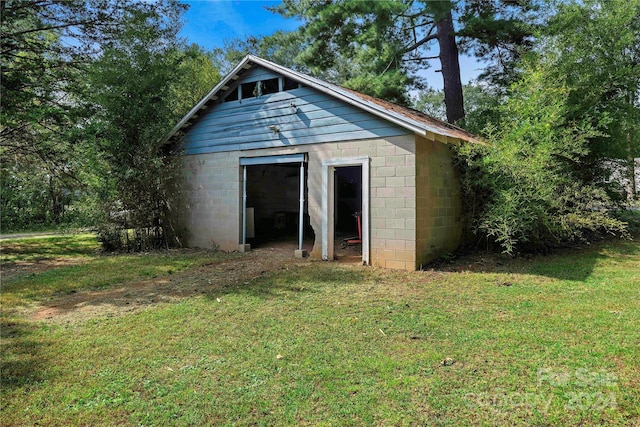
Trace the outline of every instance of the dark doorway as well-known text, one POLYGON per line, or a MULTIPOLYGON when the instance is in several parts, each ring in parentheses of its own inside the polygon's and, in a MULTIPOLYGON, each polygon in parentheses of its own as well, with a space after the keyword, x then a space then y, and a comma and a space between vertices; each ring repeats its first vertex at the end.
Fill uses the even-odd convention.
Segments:
POLYGON ((337 258, 357 256, 361 256, 362 252, 361 241, 362 236, 361 229, 362 195, 362 166, 356 166, 335 167, 335 177, 334 181, 335 187, 334 233, 335 249, 335 254, 337 258))
MULTIPOLYGON (((281 164, 268 164, 252 165, 247 167, 247 241, 253 247, 260 247, 287 244, 294 246, 298 244, 300 197, 300 163, 285 163, 281 164)), ((307 172, 305 167, 304 210, 304 248, 310 250, 313 244, 314 235, 309 223, 309 218, 306 199, 307 199, 306 178, 307 172)))

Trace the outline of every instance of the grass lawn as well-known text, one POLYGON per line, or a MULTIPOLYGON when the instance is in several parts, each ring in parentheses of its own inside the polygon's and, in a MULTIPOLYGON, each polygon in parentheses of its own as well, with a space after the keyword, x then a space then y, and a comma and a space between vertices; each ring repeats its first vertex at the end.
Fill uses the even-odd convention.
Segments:
POLYGON ((640 425, 640 242, 606 242, 582 250, 529 259, 502 260, 487 256, 462 259, 441 271, 401 272, 356 266, 279 258, 270 263, 267 253, 231 254, 186 251, 161 254, 104 256, 98 254, 93 236, 63 237, 2 241, 2 318, 1 425, 510 425, 640 425), (35 315, 48 307, 64 308, 63 314, 39 318, 35 315))

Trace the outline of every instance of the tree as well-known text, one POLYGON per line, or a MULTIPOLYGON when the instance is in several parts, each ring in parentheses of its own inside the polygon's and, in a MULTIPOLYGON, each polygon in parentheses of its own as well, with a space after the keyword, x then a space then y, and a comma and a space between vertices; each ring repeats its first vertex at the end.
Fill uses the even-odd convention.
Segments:
POLYGON ((81 79, 87 65, 109 40, 119 32, 120 26, 131 10, 152 10, 170 17, 167 13, 173 6, 168 2, 151 3, 142 1, 112 0, 9 0, 0 2, 1 80, 2 99, 0 121, 0 146, 10 153, 19 153, 29 156, 35 156, 52 165, 51 169, 64 174, 64 169, 55 169, 66 164, 65 151, 56 145, 61 140, 68 140, 67 135, 60 135, 71 128, 77 121, 90 116, 92 111, 86 110, 78 95, 86 88, 81 79))
POLYGON ((224 45, 212 50, 215 65, 222 72, 226 74, 232 70, 246 55, 251 54, 270 60, 280 65, 303 72, 311 72, 304 64, 299 61, 297 57, 300 52, 303 42, 301 35, 297 32, 289 32, 277 31, 271 35, 259 37, 251 36, 246 38, 225 40, 224 45))
MULTIPOLYGON (((212 64, 210 55, 195 46, 185 47, 177 37, 185 6, 174 0, 143 1, 113 0, 10 0, 0 2, 2 46, 2 112, 0 126, 0 149, 2 156, 3 225, 22 226, 33 222, 58 223, 74 201, 82 197, 83 207, 100 201, 102 215, 126 219, 139 236, 153 228, 161 239, 166 235, 164 210, 168 209, 165 182, 171 179, 175 166, 169 149, 158 143, 164 135, 219 79, 219 73, 212 64)), ((137 240, 138 248, 152 241, 137 240)), ((123 236, 121 229, 114 229, 114 235, 123 236)))
POLYGON ((522 250, 544 250, 578 240, 589 240, 606 233, 626 235, 626 224, 612 217, 613 203, 604 191, 595 184, 582 179, 580 172, 589 153, 589 140, 601 134, 598 129, 606 122, 594 123, 594 117, 586 116, 575 122, 570 116, 572 105, 568 102, 572 90, 564 86, 562 80, 553 78, 553 61, 529 62, 523 78, 509 90, 509 99, 500 107, 500 120, 497 125, 487 130, 490 146, 462 145, 459 149, 460 159, 463 164, 463 188, 466 194, 467 212, 472 214, 472 225, 476 233, 499 245, 503 252, 511 255, 522 250))
MULTIPOLYGON (((634 158, 640 157, 640 0, 588 0, 580 2, 571 2, 560 4, 557 14, 551 19, 544 35, 544 48, 556 52, 552 76, 563 80, 566 86, 572 88, 568 102, 570 106, 569 119, 575 121, 587 115, 595 121, 608 118, 599 136, 590 139, 588 163, 583 171, 584 179, 591 181, 601 181, 611 174, 610 164, 620 159, 626 160, 629 185, 634 183, 634 158)), ((630 185, 626 193, 631 200, 635 195, 635 189, 630 185)))
POLYGON ((487 52, 498 51, 493 56, 498 68, 506 70, 519 55, 518 47, 527 46, 532 27, 525 23, 533 7, 532 2, 513 2, 493 0, 441 1, 326 1, 321 2, 309 1, 285 1, 282 6, 274 9, 283 15, 300 19, 305 23, 300 29, 304 42, 299 62, 306 64, 317 74, 324 70, 339 68, 340 72, 335 81, 348 87, 404 104, 408 103, 406 92, 407 85, 417 84, 416 72, 428 66, 428 60, 436 58, 440 60, 443 77, 447 116, 447 121, 456 122, 464 117, 463 98, 458 58, 460 50, 485 56, 487 52), (434 57, 429 51, 433 43, 437 43, 440 52, 434 57), (346 62, 349 66, 340 66, 346 62))
POLYGON ((611 164, 612 159, 638 155, 638 127, 640 112, 637 95, 640 84, 640 1, 589 0, 561 4, 552 18, 548 30, 540 36, 534 50, 520 63, 521 79, 510 88, 498 110, 500 118, 484 130, 490 145, 485 147, 461 146, 459 158, 463 166, 463 185, 475 232, 498 244, 504 252, 511 254, 523 249, 543 249, 580 240, 591 240, 605 234, 626 235, 627 224, 616 218, 619 205, 599 169, 611 164))
POLYGON ((175 235, 172 221, 169 186, 180 174, 180 161, 163 142, 163 138, 183 115, 214 86, 220 77, 207 54, 194 45, 185 49, 177 37, 180 19, 168 19, 154 11, 132 10, 118 36, 106 45, 99 57, 89 68, 89 82, 91 89, 87 99, 97 108, 96 121, 99 127, 99 144, 109 169, 109 178, 115 191, 105 200, 105 211, 112 213, 100 235, 105 246, 114 249, 141 250, 162 247, 179 242, 179 236, 175 235), (134 229, 134 238, 130 241, 127 229, 134 229))
POLYGON ((36 222, 58 223, 63 221, 67 202, 74 200, 60 195, 91 192, 87 185, 93 182, 101 160, 94 143, 95 105, 87 102, 85 95, 89 90, 86 79, 87 68, 91 62, 119 33, 122 26, 132 11, 153 12, 169 20, 177 16, 170 11, 183 8, 172 1, 151 2, 120 0, 8 0, 0 2, 0 57, 2 102, 0 106, 0 153, 1 161, 3 206, 15 206, 11 211, 3 210, 3 225, 9 223, 28 225, 31 217, 36 222), (27 201, 17 193, 10 191, 10 186, 26 188, 48 188, 48 196, 29 199, 30 212, 43 212, 28 216, 24 207, 27 201), (8 212, 25 216, 21 218, 4 216, 8 212))
MULTIPOLYGON (((481 135, 488 125, 495 124, 499 121, 499 115, 498 108, 503 98, 500 88, 490 85, 481 84, 475 82, 463 85, 465 117, 465 129, 473 133, 481 135)), ((412 101, 413 108, 421 111, 431 116, 442 120, 446 120, 445 95, 442 90, 436 90, 432 88, 426 88, 420 92, 412 101)))

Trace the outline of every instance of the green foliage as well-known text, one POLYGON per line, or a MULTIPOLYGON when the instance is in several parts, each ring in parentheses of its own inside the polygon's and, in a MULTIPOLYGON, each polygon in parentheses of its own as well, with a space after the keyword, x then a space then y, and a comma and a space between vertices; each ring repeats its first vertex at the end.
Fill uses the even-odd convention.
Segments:
POLYGON ((251 54, 271 61, 283 66, 301 71, 301 72, 310 73, 309 68, 299 61, 298 56, 301 49, 303 49, 304 42, 301 36, 298 32, 287 32, 277 31, 271 35, 262 37, 249 36, 248 38, 225 40, 224 45, 213 49, 212 54, 214 58, 214 63, 219 70, 225 74, 231 71, 246 55, 251 54))
POLYGON ((19 160, 21 156, 13 156, 14 158, 5 158, 0 172, 0 189, 2 196, 2 202, 0 206, 0 228, 3 232, 23 230, 30 230, 50 228, 59 228, 63 226, 85 226, 90 223, 91 211, 86 195, 79 190, 75 190, 79 183, 68 180, 69 186, 65 185, 64 181, 49 173, 44 167, 34 168, 34 164, 25 164, 19 160))
MULTIPOLYGON (((359 91, 405 105, 409 103, 408 90, 422 87, 419 71, 428 67, 433 59, 443 59, 442 44, 439 53, 434 56, 433 45, 439 42, 440 21, 450 13, 455 16, 458 42, 463 51, 489 60, 493 66, 488 73, 496 80, 504 81, 521 52, 529 46, 533 29, 532 11, 536 9, 534 2, 521 2, 466 0, 440 2, 387 0, 383 1, 343 1, 339 2, 285 1, 273 10, 287 17, 295 17, 303 22, 295 40, 299 50, 295 62, 306 66, 314 75, 359 91)), ((460 78, 458 69, 445 74, 443 68, 443 79, 451 81, 460 78)), ((448 102, 463 102, 462 97, 448 102)))
POLYGON ((468 209, 474 213, 473 226, 475 230, 499 245, 506 254, 513 254, 520 249, 542 249, 583 239, 590 239, 602 233, 625 235, 625 224, 611 216, 612 203, 604 191, 592 183, 581 181, 579 172, 589 152, 588 141, 600 135, 599 128, 607 123, 606 117, 601 117, 597 126, 593 126, 593 117, 586 116, 580 121, 569 121, 570 106, 569 101, 571 91, 563 82, 550 76, 551 63, 534 63, 527 69, 522 80, 513 86, 508 99, 500 110, 501 119, 497 126, 487 129, 488 138, 492 145, 487 147, 466 145, 459 149, 460 158, 466 166, 463 186, 471 196, 466 200, 477 203, 468 209))
POLYGON ((620 187, 607 182, 614 159, 631 159, 638 156, 638 126, 640 115, 637 95, 640 84, 638 65, 640 38, 640 1, 596 1, 561 3, 545 34, 540 36, 534 52, 520 67, 521 78, 504 97, 496 118, 489 117, 489 124, 483 131, 490 143, 491 147, 464 147, 460 148, 465 196, 472 228, 477 234, 499 245, 504 252, 512 254, 520 250, 533 249, 537 250, 581 240, 592 240, 604 234, 626 235, 627 223, 618 217, 620 187))
POLYGON ((2 230, 66 224, 104 226, 106 236, 127 235, 122 229, 134 227, 133 238, 114 247, 142 249, 148 246, 166 246, 164 228, 167 224, 167 182, 178 174, 171 147, 164 147, 161 142, 164 135, 221 77, 208 54, 196 46, 185 47, 177 36, 185 6, 173 0, 147 1, 103 0, 34 2, 17 0, 2 2, 2 91, 3 95, 0 135, 2 162, 2 230), (117 222, 120 232, 111 232, 117 222))
POLYGON ((205 53, 194 45, 184 52, 176 37, 178 20, 166 20, 164 15, 148 13, 132 12, 120 34, 90 68, 91 101, 99 106, 100 146, 109 168, 109 178, 116 191, 105 200, 105 210, 110 212, 110 218, 99 233, 106 249, 142 250, 168 246, 167 234, 170 222, 168 185, 180 175, 179 161, 165 144, 163 138, 182 115, 214 85, 219 76, 205 53), (128 228, 134 229, 134 239, 128 239, 128 228))
MULTIPOLYGON (((572 91, 568 94, 569 118, 576 120, 589 115, 594 122, 607 115, 610 119, 602 129, 602 134, 589 140, 590 158, 583 172, 586 180, 605 180, 611 172, 608 166, 611 159, 623 159, 629 164, 628 173, 633 177, 633 158, 640 157, 640 0, 589 0, 582 2, 560 3, 558 13, 551 19, 542 39, 545 43, 540 48, 555 52, 552 74, 555 78, 561 78, 572 91)), ((634 194, 628 194, 629 198, 633 198, 634 194)))
MULTIPOLYGON (((463 85, 465 117, 459 124, 469 131, 476 134, 481 134, 488 124, 495 123, 499 120, 499 115, 498 108, 503 97, 494 86, 483 85, 476 82, 463 85)), ((444 101, 445 97, 443 91, 434 89, 429 87, 423 90, 412 100, 413 108, 414 108, 440 120, 446 120, 446 110, 444 101)))
MULTIPOLYGON (((416 98, 412 100, 413 108, 423 112, 435 118, 442 120, 446 120, 446 111, 444 97, 444 92, 441 90, 437 90, 431 87, 428 87, 421 91, 416 98)), ((465 104, 465 112, 469 109, 465 104)), ((465 101, 467 99, 465 95, 465 101)))
POLYGON ((97 201, 113 191, 98 139, 99 125, 96 114, 100 107, 87 97, 92 91, 87 78, 88 68, 97 55, 112 48, 132 17, 142 15, 156 15, 169 22, 176 20, 175 12, 184 8, 171 0, 153 2, 121 0, 44 1, 10 0, 0 4, 0 36, 2 53, 0 57, 2 98, 0 120, 0 148, 2 183, 2 229, 53 227, 71 224, 83 226, 94 225, 105 212, 99 210, 97 201))

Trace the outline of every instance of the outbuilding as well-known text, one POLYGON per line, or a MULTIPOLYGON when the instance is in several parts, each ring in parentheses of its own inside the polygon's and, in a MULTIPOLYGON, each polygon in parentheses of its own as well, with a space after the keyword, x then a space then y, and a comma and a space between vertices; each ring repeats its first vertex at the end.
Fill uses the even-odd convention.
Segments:
POLYGON ((174 127, 166 141, 182 142, 184 176, 178 212, 180 222, 187 231, 187 246, 246 251, 264 241, 293 239, 296 243, 295 255, 332 260, 338 247, 347 243, 360 247, 363 264, 411 270, 457 247, 462 237, 461 196, 458 177, 452 163, 452 144, 479 141, 473 134, 417 111, 341 87, 251 55, 246 57, 174 127))

